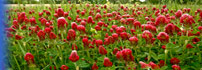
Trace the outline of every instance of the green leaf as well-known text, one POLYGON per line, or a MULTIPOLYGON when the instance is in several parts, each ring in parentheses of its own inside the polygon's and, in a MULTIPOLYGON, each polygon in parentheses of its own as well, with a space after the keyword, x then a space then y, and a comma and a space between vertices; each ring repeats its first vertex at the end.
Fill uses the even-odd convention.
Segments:
POLYGON ((180 36, 180 40, 183 41, 188 39, 188 36, 180 36))
POLYGON ((158 54, 158 59, 164 59, 165 58, 165 54, 160 54, 159 56, 158 54))
POLYGON ((115 70, 116 68, 116 66, 114 64, 113 66, 109 68, 112 70, 115 70))
POLYGON ((86 61, 80 60, 76 62, 77 65, 82 68, 86 68, 90 66, 87 62, 86 64, 86 61))
POLYGON ((183 48, 180 48, 176 50, 176 53, 178 53, 182 52, 183 48))
POLYGON ((64 64, 66 65, 71 69, 75 70, 73 69, 75 69, 75 66, 73 62, 68 62, 70 63, 64 64))
POLYGON ((155 59, 157 61, 158 61, 158 57, 152 50, 150 53, 151 57, 155 59))
POLYGON ((168 49, 169 50, 174 48, 176 46, 172 43, 168 43, 167 45, 166 43, 166 49, 168 49))
POLYGON ((103 56, 102 56, 98 58, 99 61, 103 61, 105 57, 103 56))
POLYGON ((165 70, 169 67, 168 66, 164 66, 159 69, 161 70, 165 70))
POLYGON ((143 54, 141 54, 137 55, 137 58, 142 58, 146 57, 147 53, 143 54))

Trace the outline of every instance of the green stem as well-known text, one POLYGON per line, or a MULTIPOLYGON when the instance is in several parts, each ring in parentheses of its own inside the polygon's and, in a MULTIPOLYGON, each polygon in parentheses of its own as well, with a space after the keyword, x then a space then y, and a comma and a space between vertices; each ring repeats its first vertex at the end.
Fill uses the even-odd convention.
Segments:
POLYGON ((86 52, 88 57, 90 58, 89 50, 88 48, 86 52))
MULTIPOLYGON (((139 55, 137 53, 137 47, 133 46, 135 47, 133 47, 135 51, 135 56, 139 55)), ((139 61, 139 59, 137 58, 138 63, 139 61)))
POLYGON ((79 65, 78 67, 75 61, 74 65, 75 63, 76 70, 79 70, 79 65))
POLYGON ((24 50, 20 44, 19 40, 18 42, 17 40, 20 50, 21 48, 21 50, 23 54, 24 55, 25 55, 25 51, 24 50))
POLYGON ((19 70, 21 70, 20 66, 19 65, 18 61, 17 61, 15 56, 13 56, 16 63, 19 70))
POLYGON ((148 63, 151 57, 151 48, 152 48, 149 44, 149 52, 148 61, 148 63))
POLYGON ((165 50, 165 66, 166 64, 167 54, 167 50, 165 50))
POLYGON ((58 46, 57 46, 60 53, 58 54, 60 54, 62 63, 64 63, 63 60, 62 49, 58 46))
POLYGON ((170 53, 171 59, 173 56, 172 55, 172 51, 170 49, 170 53))

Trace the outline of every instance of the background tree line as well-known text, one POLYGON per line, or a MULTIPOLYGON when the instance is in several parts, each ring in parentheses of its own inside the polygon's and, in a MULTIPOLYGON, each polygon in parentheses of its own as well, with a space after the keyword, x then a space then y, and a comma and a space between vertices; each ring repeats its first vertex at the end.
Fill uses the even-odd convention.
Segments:
MULTIPOLYGON (((73 3, 77 3, 77 4, 81 3, 85 3, 98 4, 103 4, 107 3, 107 1, 111 2, 109 3, 118 4, 124 4, 128 3, 131 4, 129 3, 133 4, 137 2, 138 2, 142 3, 142 2, 138 1, 140 0, 37 0, 39 1, 35 0, 7 0, 7 2, 5 3, 10 4, 19 4, 17 3, 22 4, 36 4, 45 3, 43 4, 54 3, 59 4, 63 3, 67 3, 67 1, 71 1, 73 3)), ((145 2, 143 2, 144 3, 145 3, 160 4, 158 3, 162 4, 171 3, 186 4, 191 4, 189 3, 194 4, 202 4, 202 0, 145 0, 145 2)))

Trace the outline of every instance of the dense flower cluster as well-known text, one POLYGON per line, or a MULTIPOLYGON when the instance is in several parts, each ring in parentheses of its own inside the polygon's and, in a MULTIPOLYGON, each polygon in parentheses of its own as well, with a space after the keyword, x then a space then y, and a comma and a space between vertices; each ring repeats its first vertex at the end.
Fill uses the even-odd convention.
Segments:
POLYGON ((46 70, 50 67, 50 70, 59 70, 57 69, 66 70, 77 70, 79 69, 86 70, 137 70, 145 69, 160 70, 181 70, 181 68, 187 70, 199 70, 200 65, 201 53, 202 25, 202 9, 188 8, 176 9, 172 7, 165 5, 161 6, 158 8, 154 6, 139 6, 135 4, 134 6, 117 5, 117 6, 94 4, 82 4, 78 5, 72 4, 68 1, 69 4, 64 6, 45 7, 38 9, 30 7, 15 8, 11 8, 7 10, 8 24, 4 24, 8 27, 5 30, 7 38, 9 49, 9 64, 13 67, 25 70, 29 68, 42 68, 46 70), (25 60, 21 60, 23 56, 25 60))

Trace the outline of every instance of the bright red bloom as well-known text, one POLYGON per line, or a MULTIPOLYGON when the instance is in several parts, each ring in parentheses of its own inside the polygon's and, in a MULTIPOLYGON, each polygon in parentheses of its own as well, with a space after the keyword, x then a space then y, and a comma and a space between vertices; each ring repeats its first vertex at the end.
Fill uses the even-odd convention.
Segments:
POLYGON ((59 68, 62 70, 68 70, 70 68, 68 66, 64 65, 63 65, 59 68))
POLYGON ((38 13, 41 18, 43 14, 43 13, 44 12, 40 12, 38 13))
POLYGON ((114 55, 119 51, 118 48, 114 48, 113 53, 114 55))
POLYGON ((48 22, 44 25, 47 27, 48 27, 52 24, 48 22))
POLYGON ((141 61, 139 63, 141 64, 141 68, 144 69, 150 68, 150 65, 145 63, 141 61))
POLYGON ((134 29, 130 29, 131 34, 134 35, 135 35, 136 30, 134 29))
POLYGON ((44 40, 45 39, 45 35, 46 35, 44 31, 42 30, 41 30, 37 33, 37 37, 38 36, 40 40, 44 40))
POLYGON ((120 26, 120 28, 124 31, 126 31, 126 28, 124 26, 120 26))
POLYGON ((95 28, 98 32, 99 31, 101 30, 101 27, 98 25, 96 25, 95 28))
POLYGON ((108 37, 103 40, 105 40, 104 43, 106 45, 113 44, 115 41, 113 37, 112 36, 108 36, 108 37))
POLYGON ((84 45, 84 47, 89 46, 89 43, 88 38, 83 38, 82 41, 84 45))
POLYGON ((19 28, 19 25, 17 20, 13 20, 13 26, 16 26, 14 27, 19 28))
POLYGON ((116 27, 116 33, 119 34, 123 32, 123 29, 119 28, 121 27, 116 27))
POLYGON ((85 27, 82 25, 78 25, 77 28, 77 30, 85 32, 85 27))
POLYGON ((18 21, 19 23, 23 23, 25 20, 26 16, 25 12, 23 12, 19 14, 18 17, 18 21))
POLYGON ((180 18, 180 23, 184 24, 183 25, 183 26, 188 27, 193 26, 191 25, 196 22, 194 20, 193 17, 188 14, 183 14, 180 18))
POLYGON ((120 36, 122 39, 123 40, 128 40, 129 36, 128 35, 126 32, 122 32, 121 31, 120 36))
POLYGON ((163 5, 163 9, 165 9, 167 6, 168 5, 163 5))
POLYGON ((202 26, 199 26, 198 29, 201 33, 202 31, 202 26))
POLYGON ((160 67, 165 66, 165 61, 164 60, 160 60, 158 66, 160 67))
POLYGON ((54 15, 57 19, 59 17, 57 13, 54 14, 54 15))
POLYGON ((117 60, 118 59, 122 59, 126 61, 133 61, 134 59, 133 54, 132 56, 132 51, 129 49, 124 49, 122 50, 117 52, 116 55, 117 60))
POLYGON ((51 39, 56 39, 56 35, 52 32, 50 32, 49 37, 51 39))
POLYGON ((67 40, 71 41, 69 40, 75 40, 76 36, 76 32, 72 29, 69 29, 67 35, 68 35, 67 40))
POLYGON ((193 41, 191 42, 196 43, 200 41, 200 39, 196 37, 191 40, 193 41))
POLYGON ((40 23, 41 21, 41 25, 44 25, 48 22, 46 18, 41 18, 40 23))
POLYGON ((83 17, 85 15, 85 11, 82 11, 81 14, 83 17))
POLYGON ((51 31, 52 30, 48 27, 47 26, 44 30, 45 33, 49 34, 51 31))
POLYGON ((167 46, 163 45, 160 47, 165 50, 167 48, 165 47, 167 46))
POLYGON ((128 23, 133 23, 134 22, 134 18, 128 18, 126 19, 128 23))
POLYGON ((84 26, 86 25, 86 22, 85 21, 81 21, 80 24, 84 26))
POLYGON ((134 36, 132 37, 130 37, 129 40, 131 44, 137 44, 138 42, 138 38, 134 36))
POLYGON ((176 25, 172 24, 167 24, 165 28, 165 32, 170 35, 173 35, 175 31, 176 32, 179 32, 180 30, 176 25))
POLYGON ((114 64, 109 60, 110 59, 106 57, 105 56, 103 65, 106 67, 110 67, 114 64))
POLYGON ((106 55, 107 54, 107 50, 101 45, 99 47, 99 53, 102 55, 106 55))
POLYGON ((142 30, 148 30, 152 32, 156 33, 156 27, 150 24, 143 24, 142 26, 141 24, 142 30))
POLYGON ((28 27, 25 25, 24 25, 20 28, 23 30, 24 30, 28 27))
POLYGON ((101 40, 96 40, 95 43, 97 47, 103 44, 103 41, 101 40))
POLYGON ((34 56, 30 53, 26 53, 24 57, 24 58, 28 64, 34 63, 34 56))
POLYGON ((116 25, 112 25, 112 28, 115 29, 119 26, 116 25))
POLYGON ((79 60, 79 57, 76 50, 73 50, 70 55, 69 60, 72 60, 70 61, 75 62, 79 60))
POLYGON ((200 15, 200 18, 202 18, 202 10, 199 15, 200 15))
POLYGON ((61 17, 57 19, 57 23, 58 29, 64 28, 66 23, 66 27, 68 24, 64 17, 61 17))
MULTIPOLYGON (((105 22, 101 22, 101 21, 96 24, 99 25, 100 27, 105 24, 103 23, 105 22)), ((112 26, 113 26, 113 25, 112 24, 112 26)))
POLYGON ((70 14, 68 12, 64 12, 64 17, 66 17, 70 14))
POLYGON ((72 20, 72 19, 69 15, 68 18, 67 16, 68 20, 72 20))
POLYGON ((48 16, 52 14, 48 11, 46 11, 46 15, 48 15, 48 16))
POLYGON ((60 17, 64 16, 64 12, 62 8, 58 8, 57 11, 57 15, 60 17))
POLYGON ((34 27, 34 32, 37 33, 40 29, 38 25, 36 25, 35 29, 34 27))
POLYGON ((77 24, 74 22, 71 23, 71 28, 75 30, 76 28, 77 30, 77 24))
POLYGON ((80 10, 76 10, 77 13, 80 13, 80 10))
POLYGON ((135 21, 133 24, 134 28, 137 29, 141 27, 141 23, 139 21, 135 21))
POLYGON ((17 40, 21 40, 23 37, 19 35, 15 35, 15 39, 17 40))
POLYGON ((129 49, 124 49, 120 52, 122 52, 123 58, 125 61, 133 61, 134 59, 133 54, 132 56, 132 51, 129 49))
POLYGON ((145 39, 147 43, 152 43, 152 41, 153 35, 147 30, 145 30, 142 34, 142 38, 144 38, 145 39))
POLYGON ((150 62, 149 65, 150 65, 152 69, 160 69, 160 67, 154 63, 152 62, 150 62))
POLYGON ((91 66, 92 70, 98 70, 98 67, 95 62, 92 67, 91 66))
POLYGON ((78 48, 76 44, 72 44, 72 50, 77 50, 78 48))
POLYGON ((157 36, 157 40, 158 39, 163 43, 168 43, 169 41, 169 35, 168 34, 164 32, 160 32, 157 36))
POLYGON ((170 61, 171 64, 177 64, 181 61, 180 60, 174 57, 174 59, 173 57, 170 61))
POLYGON ((114 33, 113 32, 112 36, 114 40, 118 40, 118 34, 114 33))
POLYGON ((92 16, 89 16, 87 20, 88 23, 93 23, 93 19, 92 16))
POLYGON ((176 65, 172 65, 173 70, 181 70, 180 66, 176 65))
POLYGON ((118 51, 116 54, 116 58, 122 60, 123 59, 123 55, 121 51, 118 51))
POLYGON ((107 17, 112 17, 113 16, 112 13, 107 13, 107 17))
POLYGON ((167 24, 167 20, 165 16, 161 15, 157 17, 156 20, 155 24, 158 25, 166 25, 167 24))
POLYGON ((182 11, 180 10, 178 10, 175 14, 176 17, 178 18, 182 16, 182 11))
POLYGON ((171 35, 173 35, 173 34, 175 30, 175 26, 172 24, 167 24, 165 28, 165 32, 171 35))
POLYGON ((186 47, 188 49, 190 49, 194 47, 190 44, 187 44, 186 47))
POLYGON ((97 20, 102 18, 101 14, 97 13, 95 19, 97 20))

